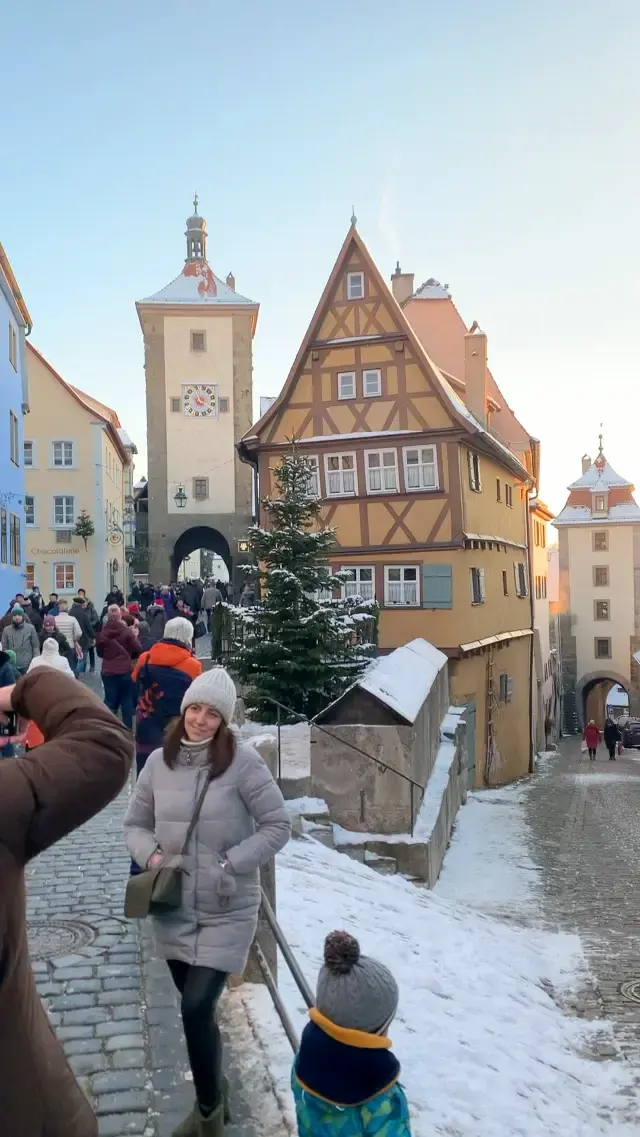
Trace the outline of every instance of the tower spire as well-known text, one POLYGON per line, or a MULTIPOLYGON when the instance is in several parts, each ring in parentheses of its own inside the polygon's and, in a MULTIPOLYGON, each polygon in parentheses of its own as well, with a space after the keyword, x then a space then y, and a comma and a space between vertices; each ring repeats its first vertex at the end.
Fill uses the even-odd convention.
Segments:
POLYGON ((198 214, 199 199, 196 191, 193 200, 194 214, 187 219, 185 236, 187 240, 187 250, 186 263, 201 261, 206 261, 206 252, 207 232, 205 219, 198 214))
POLYGON ((603 425, 601 422, 600 426, 599 443, 599 456, 600 458, 604 457, 603 446, 603 425))

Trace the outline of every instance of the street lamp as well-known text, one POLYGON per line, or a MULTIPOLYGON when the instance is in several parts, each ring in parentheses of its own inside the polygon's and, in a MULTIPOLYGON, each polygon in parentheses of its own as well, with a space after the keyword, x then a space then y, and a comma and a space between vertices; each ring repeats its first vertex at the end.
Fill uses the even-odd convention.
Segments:
POLYGON ((187 501, 188 499, 183 487, 184 486, 179 486, 178 490, 174 496, 174 500, 178 508, 182 509, 186 507, 187 501))

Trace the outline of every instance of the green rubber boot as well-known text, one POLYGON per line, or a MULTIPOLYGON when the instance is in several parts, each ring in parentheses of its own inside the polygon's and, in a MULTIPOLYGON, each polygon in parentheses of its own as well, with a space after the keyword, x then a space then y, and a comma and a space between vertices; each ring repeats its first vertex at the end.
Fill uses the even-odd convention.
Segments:
POLYGON ((226 1076, 222 1074, 221 1083, 221 1093, 223 1105, 224 1122, 228 1125, 231 1121, 231 1113, 229 1099, 229 1084, 226 1076))
POLYGON ((196 1137, 224 1137, 225 1122, 224 1121, 224 1108, 222 1102, 209 1117, 204 1117, 199 1108, 196 1113, 197 1121, 196 1137))
POLYGON ((200 1111, 196 1103, 188 1116, 177 1128, 173 1130, 172 1137, 199 1137, 198 1121, 201 1117, 200 1111))

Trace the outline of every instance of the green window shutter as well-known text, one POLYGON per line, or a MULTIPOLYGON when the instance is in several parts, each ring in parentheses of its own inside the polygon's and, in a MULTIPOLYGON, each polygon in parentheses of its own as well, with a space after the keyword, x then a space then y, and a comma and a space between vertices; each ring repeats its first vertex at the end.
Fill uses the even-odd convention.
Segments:
POLYGON ((433 609, 452 608, 452 564, 445 564, 423 563, 422 568, 422 607, 433 609))

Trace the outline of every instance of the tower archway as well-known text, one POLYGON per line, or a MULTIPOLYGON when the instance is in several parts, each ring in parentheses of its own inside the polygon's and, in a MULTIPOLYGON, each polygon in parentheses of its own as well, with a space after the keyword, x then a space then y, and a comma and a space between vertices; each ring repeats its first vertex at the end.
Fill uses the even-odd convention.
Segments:
POLYGON ((607 696, 613 686, 618 685, 629 693, 629 681, 613 670, 605 670, 586 674, 578 683, 576 689, 576 707, 580 729, 592 718, 597 724, 602 729, 606 716, 607 696))
POLYGON ((175 543, 171 559, 172 575, 173 580, 177 580, 179 567, 185 558, 198 549, 206 549, 220 556, 226 564, 230 580, 232 575, 232 558, 229 544, 225 536, 217 529, 207 526, 193 526, 182 533, 178 538, 175 543))

